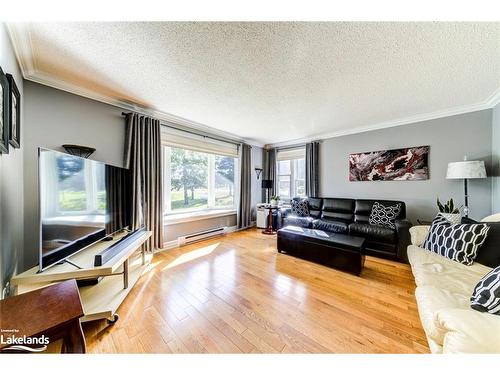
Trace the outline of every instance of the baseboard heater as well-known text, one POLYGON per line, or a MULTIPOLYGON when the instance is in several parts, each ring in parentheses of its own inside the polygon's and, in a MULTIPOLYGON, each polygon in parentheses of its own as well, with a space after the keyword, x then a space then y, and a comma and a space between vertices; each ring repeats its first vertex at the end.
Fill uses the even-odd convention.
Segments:
POLYGON ((179 246, 185 245, 186 244, 204 239, 225 233, 227 229, 227 227, 218 227, 220 228, 216 228, 191 234, 184 236, 179 237, 178 240, 179 246))

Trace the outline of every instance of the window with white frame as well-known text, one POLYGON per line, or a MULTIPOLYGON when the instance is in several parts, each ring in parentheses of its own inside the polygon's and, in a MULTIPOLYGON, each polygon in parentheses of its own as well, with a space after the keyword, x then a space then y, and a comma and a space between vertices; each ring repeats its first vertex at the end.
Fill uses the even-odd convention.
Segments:
POLYGON ((288 200, 294 197, 305 197, 305 148, 293 148, 295 149, 283 150, 278 150, 277 155, 278 194, 281 200, 288 200))
POLYGON ((218 209, 232 209, 236 207, 237 187, 238 149, 236 145, 192 137, 171 130, 166 130, 162 142, 163 159, 164 209, 166 214, 218 209))

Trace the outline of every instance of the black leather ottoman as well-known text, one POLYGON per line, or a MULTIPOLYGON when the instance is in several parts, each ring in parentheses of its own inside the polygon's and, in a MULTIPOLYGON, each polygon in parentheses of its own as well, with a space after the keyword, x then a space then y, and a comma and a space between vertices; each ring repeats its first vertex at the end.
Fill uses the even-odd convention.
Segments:
POLYGON ((358 275, 361 273, 364 263, 364 247, 365 239, 359 237, 292 226, 287 226, 277 231, 277 244, 278 252, 296 256, 300 258, 316 262, 327 266, 358 275))

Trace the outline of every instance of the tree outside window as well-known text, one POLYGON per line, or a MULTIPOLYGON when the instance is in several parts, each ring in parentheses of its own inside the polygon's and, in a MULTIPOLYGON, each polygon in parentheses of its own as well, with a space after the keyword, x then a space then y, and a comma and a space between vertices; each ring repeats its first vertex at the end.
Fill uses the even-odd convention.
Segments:
POLYGON ((171 212, 190 211, 217 208, 233 208, 235 204, 234 195, 234 183, 236 159, 232 157, 212 154, 175 147, 164 147, 164 171, 165 209, 167 213, 171 212))

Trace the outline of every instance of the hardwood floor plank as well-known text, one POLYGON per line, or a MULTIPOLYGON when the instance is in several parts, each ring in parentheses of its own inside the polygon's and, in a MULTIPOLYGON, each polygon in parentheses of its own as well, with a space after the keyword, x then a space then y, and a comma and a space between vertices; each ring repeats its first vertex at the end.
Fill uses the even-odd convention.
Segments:
POLYGON ((139 342, 137 338, 130 338, 124 329, 114 329, 111 334, 113 342, 118 353, 132 353, 134 354, 143 352, 143 346, 139 342))
POLYGON ((280 350, 277 350, 273 347, 269 345, 258 335, 254 333, 251 329, 246 329, 241 335, 245 338, 255 346, 256 350, 256 352, 261 353, 277 353, 281 352, 284 348, 284 344, 283 347, 282 346, 280 350))
POLYGON ((120 320, 111 327, 104 322, 92 322, 84 325, 89 352, 102 353, 140 353, 144 352, 171 353, 425 353, 430 352, 419 318, 414 293, 415 287, 414 278, 408 265, 367 256, 364 269, 359 277, 284 254, 276 253, 276 236, 263 236, 258 229, 248 229, 155 254, 151 270, 140 279, 119 309, 120 320))

